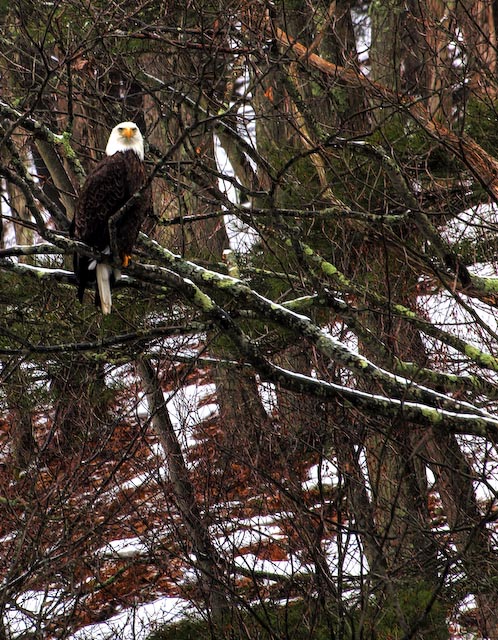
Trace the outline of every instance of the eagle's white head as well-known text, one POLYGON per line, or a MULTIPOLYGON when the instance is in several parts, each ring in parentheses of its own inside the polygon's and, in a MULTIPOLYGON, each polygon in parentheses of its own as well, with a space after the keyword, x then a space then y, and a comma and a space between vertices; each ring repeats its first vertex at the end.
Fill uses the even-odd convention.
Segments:
POLYGON ((142 135, 137 125, 132 122, 122 122, 114 127, 110 134, 106 148, 106 155, 111 156, 118 152, 122 152, 130 150, 134 151, 142 161, 144 159, 144 144, 142 135))

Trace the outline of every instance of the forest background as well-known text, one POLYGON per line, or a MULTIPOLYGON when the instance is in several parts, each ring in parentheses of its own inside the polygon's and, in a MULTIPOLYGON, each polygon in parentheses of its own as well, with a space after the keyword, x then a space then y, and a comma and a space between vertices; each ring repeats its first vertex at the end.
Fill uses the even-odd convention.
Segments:
POLYGON ((153 638, 184 637, 389 639, 498 638, 497 473, 498 413, 498 277, 497 39, 498 3, 430 0, 352 2, 311 0, 156 1, 1 1, 0 6, 0 159, 2 227, 0 241, 0 511, 0 638, 153 638), (115 291, 112 315, 103 318, 90 295, 79 305, 71 267, 73 251, 94 253, 68 236, 81 181, 102 154, 110 128, 122 120, 135 120, 144 133, 155 215, 145 224, 133 261, 115 291), (183 616, 183 627, 161 624, 183 616))

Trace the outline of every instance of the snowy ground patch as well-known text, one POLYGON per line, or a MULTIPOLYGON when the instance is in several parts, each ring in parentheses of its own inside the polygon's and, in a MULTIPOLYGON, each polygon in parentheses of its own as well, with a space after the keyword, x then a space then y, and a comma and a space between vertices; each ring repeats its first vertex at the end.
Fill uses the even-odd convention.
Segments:
POLYGON ((185 601, 179 598, 165 597, 150 603, 138 606, 132 610, 127 609, 104 622, 85 627, 72 635, 68 640, 145 640, 155 628, 164 624, 173 622, 193 612, 185 601))

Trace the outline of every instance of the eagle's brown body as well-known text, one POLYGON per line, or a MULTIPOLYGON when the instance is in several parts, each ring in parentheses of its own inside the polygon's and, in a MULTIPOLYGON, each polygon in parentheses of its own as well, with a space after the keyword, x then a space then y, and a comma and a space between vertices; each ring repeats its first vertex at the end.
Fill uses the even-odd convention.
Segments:
MULTIPOLYGON (((147 180, 145 165, 136 152, 130 149, 105 156, 95 167, 85 181, 77 203, 72 229, 72 237, 102 252, 109 252, 110 243, 109 220, 116 213, 143 187, 147 180)), ((116 226, 116 236, 117 246, 121 260, 130 255, 143 222, 151 210, 151 190, 148 186, 118 220, 116 226)), ((92 268, 92 259, 80 254, 74 254, 74 269, 78 282, 78 296, 81 302, 87 285, 95 281, 95 268, 92 268)), ((100 303, 97 289, 96 303, 100 303)))

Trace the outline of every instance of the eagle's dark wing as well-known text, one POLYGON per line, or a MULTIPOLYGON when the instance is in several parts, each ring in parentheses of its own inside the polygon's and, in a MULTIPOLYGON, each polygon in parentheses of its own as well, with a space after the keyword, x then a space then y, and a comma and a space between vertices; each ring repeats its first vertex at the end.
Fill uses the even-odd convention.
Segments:
POLYGON ((74 222, 74 237, 79 240, 99 250, 104 250, 109 244, 108 220, 129 198, 131 194, 128 187, 127 172, 126 164, 122 153, 117 153, 112 156, 103 158, 88 176, 82 188, 76 208, 74 222))
MULTIPOLYGON (((138 234, 146 217, 152 214, 152 194, 150 184, 141 193, 139 197, 133 201, 132 205, 117 222, 117 244, 119 255, 122 259, 126 256, 131 256, 138 234)), ((144 162, 140 160, 135 153, 126 152, 122 153, 126 166, 128 190, 125 202, 143 188, 147 181, 147 176, 144 162)))

